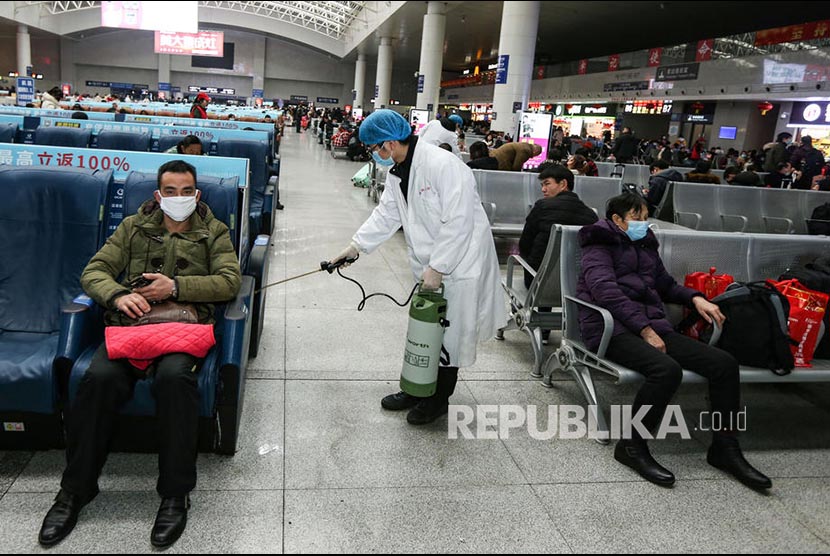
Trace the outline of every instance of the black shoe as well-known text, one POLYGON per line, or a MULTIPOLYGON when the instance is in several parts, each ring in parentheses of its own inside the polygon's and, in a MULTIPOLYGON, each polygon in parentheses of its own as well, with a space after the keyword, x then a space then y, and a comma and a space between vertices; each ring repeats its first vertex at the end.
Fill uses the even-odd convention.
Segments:
POLYGON ((620 440, 616 445, 614 454, 614 458, 621 463, 631 468, 648 481, 658 485, 667 487, 672 486, 675 482, 675 477, 671 472, 660 465, 651 455, 645 442, 641 440, 620 440))
POLYGON ((747 486, 757 490, 771 489, 772 483, 770 479, 750 465, 744 457, 736 437, 728 435, 716 435, 708 451, 707 461, 710 465, 728 473, 747 486))
POLYGON ((55 502, 46 515, 44 519, 40 530, 38 539, 40 544, 45 547, 54 546, 65 538, 73 529, 76 524, 79 513, 84 505, 81 501, 80 497, 73 495, 61 489, 55 498, 55 502))
POLYGON ((418 426, 432 423, 440 417, 448 413, 448 402, 445 400, 440 400, 435 397, 422 399, 407 415, 407 423, 418 426))
POLYGON ((381 402, 382 408, 393 411, 398 411, 411 408, 416 406, 422 398, 417 398, 402 391, 395 394, 389 395, 383 398, 381 402))
POLYGON ((278 202, 275 207, 276 210, 282 210, 284 209, 284 205, 278 202))
POLYGON ((169 547, 176 542, 184 531, 187 521, 187 512, 190 506, 190 500, 188 495, 177 497, 164 498, 160 505, 151 534, 151 542, 154 547, 161 548, 169 547))

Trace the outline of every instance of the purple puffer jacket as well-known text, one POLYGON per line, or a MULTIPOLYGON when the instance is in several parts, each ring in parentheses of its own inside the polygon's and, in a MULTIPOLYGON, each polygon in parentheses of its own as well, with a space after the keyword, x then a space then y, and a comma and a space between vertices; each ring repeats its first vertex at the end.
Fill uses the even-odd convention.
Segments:
MULTIPOLYGON (((661 336, 673 331, 673 327, 666 318, 663 302, 680 304, 691 307, 692 298, 702 293, 680 286, 666 270, 658 254, 658 240, 650 229, 644 239, 634 242, 610 220, 605 219, 595 224, 583 227, 579 233, 579 242, 582 249, 581 271, 577 288, 577 297, 583 300, 608 310, 614 318, 614 336, 630 331, 638 336, 645 327, 650 326, 661 336)), ((588 348, 595 351, 599 346, 603 329, 602 317, 595 311, 580 307, 579 323, 583 340, 588 348)))

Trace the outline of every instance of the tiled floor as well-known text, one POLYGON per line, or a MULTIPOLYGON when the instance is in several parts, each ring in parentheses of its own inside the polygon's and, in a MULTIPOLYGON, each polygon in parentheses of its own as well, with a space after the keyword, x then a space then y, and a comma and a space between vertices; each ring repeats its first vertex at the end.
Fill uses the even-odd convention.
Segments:
MULTIPOLYGON (((654 455, 679 476, 671 491, 652 486, 612 459, 613 448, 587 440, 536 440, 524 429, 503 440, 449 440, 446 419, 419 430, 406 424, 405 415, 382 411, 379 398, 396 390, 407 312, 384 299, 372 299, 360 314, 358 287, 335 276, 322 273, 269 290, 264 344, 249 369, 240 451, 233 457, 200 455, 199 480, 186 532, 170 552, 673 552, 830 552, 830 387, 744 387, 751 425, 743 441, 749 458, 773 478, 775 486, 767 496, 752 492, 705 464, 706 435, 695 432, 692 440, 655 443, 654 455), (280 448, 260 456, 259 447, 267 443, 280 448)), ((333 159, 307 135, 290 133, 284 142, 281 193, 286 210, 278 214, 270 278, 276 280, 313 269, 342 250, 373 206, 363 189, 354 189, 348 179, 361 165, 333 159)), ((151 553, 149 534, 158 502, 155 492, 156 457, 144 454, 112 454, 100 482, 102 493, 84 510, 74 533, 56 549, 62 552, 151 553)), ((463 371, 454 402, 467 405, 531 404, 539 409, 539 427, 544 428, 549 404, 583 404, 576 385, 561 375, 550 390, 528 377, 533 358, 525 334, 508 331, 504 342, 491 341, 480 347, 477 365, 463 371)), ((59 483, 63 452, 0 453, 0 552, 38 552, 37 531, 59 483)), ((404 300, 414 282, 408 271, 403 235, 398 234, 377 252, 365 257, 345 272, 359 279, 369 292, 382 291, 404 300)), ((677 399, 692 420, 706 405, 704 388, 683 387, 677 399)), ((598 386, 609 403, 627 403, 634 390, 603 383, 598 386)))

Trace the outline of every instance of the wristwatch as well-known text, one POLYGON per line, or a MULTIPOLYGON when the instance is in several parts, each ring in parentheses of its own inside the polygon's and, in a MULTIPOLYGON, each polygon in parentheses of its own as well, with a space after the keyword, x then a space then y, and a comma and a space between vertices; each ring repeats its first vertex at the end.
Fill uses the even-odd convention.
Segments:
POLYGON ((174 277, 173 282, 173 288, 170 295, 170 298, 175 299, 177 299, 178 293, 178 286, 177 281, 174 277))

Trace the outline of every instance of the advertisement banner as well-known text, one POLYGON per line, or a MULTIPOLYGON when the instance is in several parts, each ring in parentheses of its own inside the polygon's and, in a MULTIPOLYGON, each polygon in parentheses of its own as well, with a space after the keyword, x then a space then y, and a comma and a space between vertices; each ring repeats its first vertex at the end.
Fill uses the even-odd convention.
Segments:
POLYGON ((509 59, 509 55, 500 55, 498 61, 498 65, 496 77, 496 84, 507 84, 508 75, 509 59))
POLYGON ((609 55, 608 71, 610 72, 619 70, 620 65, 620 54, 609 55))
POLYGON ((224 57, 224 32, 207 31, 196 33, 177 33, 156 31, 154 52, 161 54, 206 56, 213 57, 224 57))
POLYGON ((696 52, 696 62, 708 61, 712 59, 712 55, 714 50, 714 39, 707 39, 698 41, 696 52))
POLYGON ((519 127, 517 135, 517 141, 539 145, 542 149, 541 154, 528 160, 523 167, 525 169, 530 169, 538 167, 547 157, 552 127, 553 115, 549 113, 520 112, 519 127))
POLYGON ((430 113, 426 110, 412 109, 410 112, 410 124, 415 126, 415 134, 418 135, 423 127, 430 121, 429 119, 430 113))
POLYGON ((648 67, 656 67, 660 66, 661 62, 662 54, 662 48, 653 48, 649 50, 648 67))

